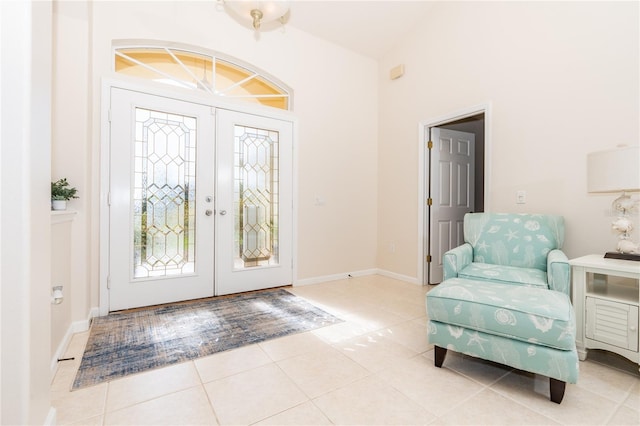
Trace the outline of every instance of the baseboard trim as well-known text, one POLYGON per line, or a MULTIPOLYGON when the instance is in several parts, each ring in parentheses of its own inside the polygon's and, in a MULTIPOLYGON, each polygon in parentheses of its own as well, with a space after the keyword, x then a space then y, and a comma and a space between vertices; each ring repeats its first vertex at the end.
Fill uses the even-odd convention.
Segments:
POLYGON ((62 358, 70 342, 71 338, 74 333, 73 328, 73 322, 68 328, 62 340, 58 346, 51 360, 50 368, 51 372, 51 380, 52 382, 57 371, 58 359, 62 358))
POLYGON ((406 282, 418 285, 422 285, 421 284, 416 277, 411 277, 386 270, 378 269, 377 272, 380 275, 395 279, 406 282))
POLYGON ((50 407, 46 418, 44 422, 44 426, 55 426, 57 422, 57 412, 56 408, 52 407, 50 407))
POLYGON ((373 275, 380 275, 413 284, 421 285, 416 277, 412 277, 381 269, 368 269, 359 271, 328 275, 316 277, 297 280, 294 284, 294 286, 302 286, 315 284, 332 281, 347 279, 350 277, 357 277, 373 275))
POLYGON ((72 337, 76 333, 84 332, 89 330, 92 319, 99 315, 99 309, 95 307, 90 309, 86 320, 76 321, 70 324, 64 337, 58 346, 55 353, 52 358, 50 367, 51 373, 51 381, 54 378, 57 371, 58 359, 62 358, 68 347, 72 337))
POLYGON ((364 270, 351 272, 347 272, 336 274, 322 276, 297 280, 293 285, 296 286, 303 286, 316 284, 326 282, 347 279, 350 277, 359 277, 363 276, 374 275, 377 273, 377 269, 370 269, 364 270))

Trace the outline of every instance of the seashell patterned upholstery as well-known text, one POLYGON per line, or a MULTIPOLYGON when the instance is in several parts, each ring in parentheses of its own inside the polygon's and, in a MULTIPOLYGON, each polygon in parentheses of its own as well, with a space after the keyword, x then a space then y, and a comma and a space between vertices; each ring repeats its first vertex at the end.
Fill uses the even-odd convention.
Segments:
POLYGON ((564 235, 564 222, 561 216, 545 215, 474 213, 465 215, 464 224, 465 243, 443 254, 445 280, 426 294, 429 342, 435 345, 436 354, 435 365, 441 367, 447 349, 550 377, 550 400, 560 403, 563 397, 566 383, 577 383, 579 368, 575 340, 575 315, 570 299, 570 269, 566 255, 561 251, 564 235))

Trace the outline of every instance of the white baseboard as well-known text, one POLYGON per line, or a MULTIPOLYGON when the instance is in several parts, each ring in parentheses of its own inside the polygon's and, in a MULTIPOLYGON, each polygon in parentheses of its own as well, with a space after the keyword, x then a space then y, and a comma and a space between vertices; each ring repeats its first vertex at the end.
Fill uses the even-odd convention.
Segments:
POLYGON ((297 280, 293 285, 296 286, 302 286, 315 284, 332 281, 340 280, 349 278, 349 276, 354 277, 373 275, 377 273, 377 269, 369 269, 367 270, 355 271, 316 277, 297 280))
POLYGON ((52 358, 50 367, 51 371, 51 379, 52 381, 57 370, 58 360, 63 357, 73 336, 73 334, 88 331, 90 326, 91 320, 98 315, 99 309, 96 307, 90 309, 88 316, 86 320, 76 321, 70 324, 65 335, 57 348, 55 353, 52 358))
POLYGON ((44 426, 55 426, 57 422, 57 413, 56 408, 52 407, 50 407, 46 418, 44 422, 44 426))
POLYGON ((373 275, 380 275, 406 282, 418 285, 421 285, 416 277, 412 277, 381 269, 370 269, 358 271, 341 273, 297 280, 294 284, 294 286, 302 286, 315 284, 332 281, 340 280, 349 278, 349 276, 354 277, 373 275))
POLYGON ((72 323, 73 333, 77 333, 82 332, 89 330, 91 323, 92 319, 99 316, 99 307, 94 307, 90 309, 90 310, 86 320, 79 321, 72 323))
POLYGON ((68 328, 62 340, 58 346, 51 360, 50 368, 51 372, 51 381, 54 378, 57 371, 58 359, 62 358, 70 342, 71 338, 74 333, 73 328, 73 323, 68 328))
POLYGON ((379 269, 378 268, 377 273, 380 275, 406 282, 418 285, 422 285, 421 284, 416 277, 411 277, 393 272, 379 269))

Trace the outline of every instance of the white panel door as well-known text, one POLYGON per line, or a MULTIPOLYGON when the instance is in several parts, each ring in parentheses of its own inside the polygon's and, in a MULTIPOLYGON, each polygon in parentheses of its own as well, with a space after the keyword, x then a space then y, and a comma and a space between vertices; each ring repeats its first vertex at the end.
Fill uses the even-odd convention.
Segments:
POLYGON ((428 283, 433 284, 441 282, 443 278, 443 270, 442 257, 445 252, 463 243, 463 223, 464 215, 474 210, 475 134, 439 128, 431 128, 431 138, 433 145, 430 151, 431 157, 429 168, 431 205, 429 209, 428 238, 429 252, 431 259, 427 266, 429 279, 428 283))
POLYGON ((214 218, 213 214, 214 166, 214 130, 215 122, 211 107, 112 87, 111 92, 110 178, 109 241, 109 311, 212 296, 214 292, 214 218))
POLYGON ((291 284, 293 277, 293 122, 226 110, 217 110, 217 142, 216 147, 218 162, 216 188, 216 294, 221 295, 291 284))

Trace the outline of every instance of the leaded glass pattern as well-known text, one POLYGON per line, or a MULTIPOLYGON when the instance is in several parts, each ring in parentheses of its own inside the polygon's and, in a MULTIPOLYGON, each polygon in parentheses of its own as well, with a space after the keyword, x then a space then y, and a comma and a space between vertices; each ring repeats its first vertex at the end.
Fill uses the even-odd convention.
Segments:
POLYGON ((279 175, 278 151, 279 145, 279 132, 237 125, 234 128, 234 199, 235 233, 235 268, 276 265, 279 261, 278 245, 279 175))
POLYGON ((135 109, 135 117, 133 213, 134 241, 134 258, 133 277, 140 278, 170 276, 193 273, 195 269, 196 153, 196 118, 139 108, 135 109))

